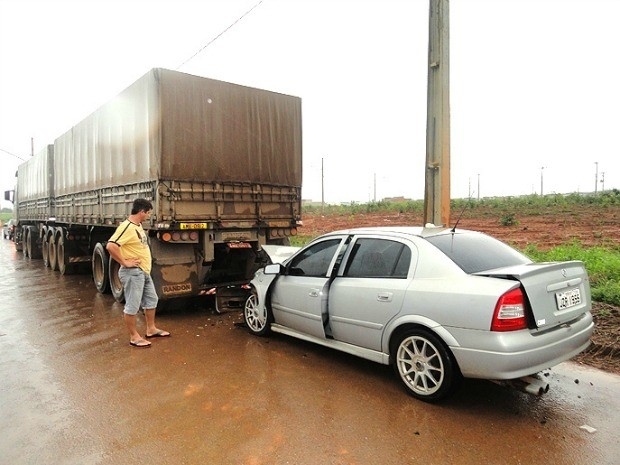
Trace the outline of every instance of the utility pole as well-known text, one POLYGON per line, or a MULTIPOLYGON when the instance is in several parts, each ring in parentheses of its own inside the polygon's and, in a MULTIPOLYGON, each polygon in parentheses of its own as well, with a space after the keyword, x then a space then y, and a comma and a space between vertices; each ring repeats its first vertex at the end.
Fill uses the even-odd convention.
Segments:
POLYGON ((376 181, 376 173, 374 173, 374 177, 373 192, 373 200, 376 204, 377 199, 376 192, 376 186, 377 188, 376 181))
POLYGON ((430 0, 429 15, 428 79, 427 102, 426 155, 424 213, 424 223, 448 226, 450 222, 450 109, 449 86, 449 0, 430 0))
POLYGON ((597 195, 598 189, 598 162, 595 162, 595 187, 594 194, 597 195))
POLYGON ((321 214, 325 213, 324 212, 324 162, 322 157, 321 162, 321 214))

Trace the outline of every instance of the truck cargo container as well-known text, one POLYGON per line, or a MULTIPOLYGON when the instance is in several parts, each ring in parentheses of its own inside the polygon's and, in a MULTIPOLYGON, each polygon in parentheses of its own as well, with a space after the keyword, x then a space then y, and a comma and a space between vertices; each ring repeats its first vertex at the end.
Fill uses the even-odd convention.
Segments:
POLYGON ((153 260, 152 274, 160 300, 211 293, 220 288, 218 304, 221 308, 242 303, 230 290, 249 280, 256 269, 268 260, 262 245, 288 245, 290 236, 295 235, 301 220, 302 141, 301 98, 164 69, 153 69, 109 102, 80 122, 18 168, 16 190, 4 194, 13 200, 18 224, 15 242, 26 258, 41 258, 44 265, 67 275, 85 267, 91 268, 95 285, 101 293, 111 292, 118 301, 123 301, 123 290, 117 275, 119 265, 109 257, 104 245, 117 225, 129 215, 133 199, 140 197, 151 200, 154 208, 150 223, 143 225, 148 231, 153 260))

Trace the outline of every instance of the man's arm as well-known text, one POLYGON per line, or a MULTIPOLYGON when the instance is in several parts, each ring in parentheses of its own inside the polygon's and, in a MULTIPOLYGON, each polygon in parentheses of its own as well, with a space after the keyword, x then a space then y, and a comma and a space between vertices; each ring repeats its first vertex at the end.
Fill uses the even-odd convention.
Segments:
POLYGON ((106 249, 109 253, 111 257, 121 265, 127 268, 138 267, 140 263, 140 259, 136 258, 132 258, 125 260, 122 256, 120 251, 120 247, 117 243, 113 242, 107 242, 106 249))

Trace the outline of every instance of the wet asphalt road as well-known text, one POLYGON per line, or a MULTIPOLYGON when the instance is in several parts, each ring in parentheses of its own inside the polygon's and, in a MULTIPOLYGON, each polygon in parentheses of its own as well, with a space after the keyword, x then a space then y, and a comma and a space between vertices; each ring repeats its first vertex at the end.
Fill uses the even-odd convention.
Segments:
POLYGON ((122 307, 110 296, 97 294, 89 276, 62 276, 43 267, 41 261, 24 259, 8 240, 0 240, 0 464, 240 464, 446 464, 618 464, 620 455, 620 377, 566 363, 550 371, 551 391, 540 399, 481 380, 466 381, 454 397, 439 405, 429 405, 407 396, 389 368, 282 336, 265 339, 253 337, 235 323, 242 321, 239 311, 217 315, 203 302, 158 314, 158 325, 174 334, 169 338, 154 339, 151 349, 131 348, 122 323, 122 307), (583 424, 596 429, 593 433, 581 428, 583 424))

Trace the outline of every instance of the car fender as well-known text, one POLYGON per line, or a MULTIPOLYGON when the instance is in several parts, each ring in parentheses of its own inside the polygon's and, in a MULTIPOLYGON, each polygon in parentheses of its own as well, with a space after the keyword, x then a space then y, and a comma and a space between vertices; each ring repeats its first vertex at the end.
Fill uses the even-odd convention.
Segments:
POLYGON ((418 315, 403 315, 392 320, 386 327, 382 344, 382 348, 383 352, 389 354, 390 347, 389 346, 393 334, 401 328, 405 326, 420 326, 428 329, 441 338, 448 347, 457 347, 460 345, 448 330, 437 322, 429 318, 418 315))
POLYGON ((279 275, 273 274, 264 274, 263 269, 259 269, 256 273, 254 277, 250 283, 251 287, 255 290, 258 298, 258 303, 262 308, 266 305, 268 294, 270 289, 273 285, 279 275))

